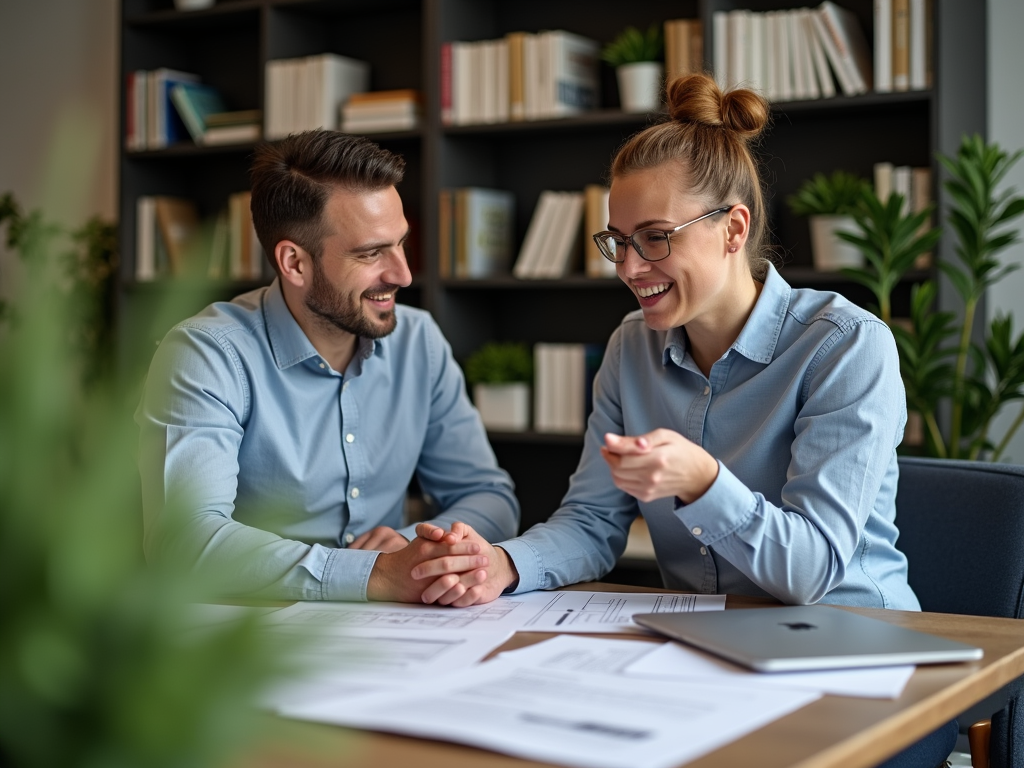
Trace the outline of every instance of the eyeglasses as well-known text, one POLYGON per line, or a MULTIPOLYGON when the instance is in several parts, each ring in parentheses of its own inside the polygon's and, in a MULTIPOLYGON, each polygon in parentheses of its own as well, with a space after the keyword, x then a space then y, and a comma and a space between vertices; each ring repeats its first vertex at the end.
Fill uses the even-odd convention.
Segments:
POLYGON ((718 208, 674 228, 666 230, 658 229, 643 229, 628 235, 605 231, 594 234, 593 238, 603 256, 614 263, 622 263, 625 259, 627 243, 631 244, 640 257, 649 262, 660 261, 670 256, 671 235, 690 225, 712 216, 730 211, 733 205, 718 208))

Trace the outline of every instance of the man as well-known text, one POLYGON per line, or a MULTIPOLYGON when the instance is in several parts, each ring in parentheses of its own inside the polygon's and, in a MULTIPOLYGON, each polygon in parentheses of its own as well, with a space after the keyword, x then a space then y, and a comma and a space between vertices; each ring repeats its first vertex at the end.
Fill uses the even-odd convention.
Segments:
POLYGON ((520 513, 509 476, 497 466, 478 415, 467 399, 462 374, 436 324, 426 312, 396 305, 396 292, 412 281, 403 248, 409 230, 396 187, 403 177, 404 160, 365 139, 318 129, 257 147, 251 175, 253 223, 278 276, 271 285, 209 307, 172 329, 158 347, 136 417, 139 427, 147 557, 190 565, 215 580, 218 590, 287 599, 418 601, 428 581, 417 583, 409 574, 420 561, 443 557, 448 567, 465 570, 487 565, 476 542, 431 542, 400 526, 406 491, 414 474, 441 511, 434 522, 467 521, 486 539, 497 542, 515 534, 520 513))

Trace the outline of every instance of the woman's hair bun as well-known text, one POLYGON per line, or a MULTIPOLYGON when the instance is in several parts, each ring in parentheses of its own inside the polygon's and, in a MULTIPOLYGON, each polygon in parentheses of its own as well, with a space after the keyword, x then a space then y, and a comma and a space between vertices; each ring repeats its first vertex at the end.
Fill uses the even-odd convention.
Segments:
POLYGON ((758 137, 769 121, 769 108, 765 99, 750 89, 735 89, 723 93, 713 78, 705 74, 694 74, 676 78, 667 88, 668 114, 675 121, 722 127, 737 134, 741 138, 748 141, 758 137))

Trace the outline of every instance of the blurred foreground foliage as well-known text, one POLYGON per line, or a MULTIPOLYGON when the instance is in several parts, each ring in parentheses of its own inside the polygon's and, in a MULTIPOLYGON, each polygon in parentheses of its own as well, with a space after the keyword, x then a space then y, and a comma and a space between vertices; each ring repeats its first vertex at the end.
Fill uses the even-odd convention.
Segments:
POLYGON ((141 555, 141 514, 135 458, 137 435, 131 416, 137 398, 117 390, 102 350, 109 325, 97 320, 107 310, 103 296, 116 264, 113 228, 95 220, 73 236, 35 214, 23 215, 9 196, 0 199, 0 226, 7 223, 7 241, 19 253, 26 270, 18 298, 7 307, 0 340, 0 674, 0 765, 123 768, 225 765, 237 751, 263 736, 269 719, 250 705, 259 692, 285 671, 272 639, 249 619, 189 632, 190 603, 212 598, 185 574, 146 566, 141 555))

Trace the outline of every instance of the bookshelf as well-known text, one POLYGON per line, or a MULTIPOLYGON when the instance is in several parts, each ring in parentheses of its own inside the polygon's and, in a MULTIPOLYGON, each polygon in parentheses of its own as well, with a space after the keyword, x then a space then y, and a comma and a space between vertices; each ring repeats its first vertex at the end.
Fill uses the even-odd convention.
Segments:
MULTIPOLYGON (((636 301, 619 281, 574 275, 558 280, 518 280, 509 275, 477 280, 442 278, 438 271, 438 190, 447 187, 478 186, 511 190, 516 196, 515 247, 517 251, 542 189, 576 190, 603 180, 614 150, 628 136, 658 116, 620 112, 614 73, 602 63, 600 109, 564 119, 481 125, 442 125, 439 76, 443 43, 500 38, 509 32, 566 29, 605 43, 628 24, 642 28, 669 18, 699 18, 703 24, 705 61, 713 61, 712 14, 742 8, 763 12, 799 6, 782 0, 638 0, 628 3, 595 0, 585 8, 567 0, 221 0, 207 11, 175 12, 172 0, 122 0, 121 104, 128 72, 165 66, 194 72, 221 90, 234 109, 263 108, 264 66, 269 60, 331 52, 370 62, 372 90, 416 88, 424 94, 424 117, 420 130, 373 135, 380 144, 407 157, 408 172, 399 192, 419 237, 420 257, 413 287, 402 292, 402 300, 433 312, 461 361, 486 340, 603 343, 636 301)), ((790 214, 783 199, 815 172, 843 168, 870 178, 875 161, 932 168, 935 200, 946 206, 934 152, 954 153, 964 132, 986 132, 985 9, 953 0, 934 0, 934 84, 929 90, 859 95, 772 104, 773 124, 760 149, 769 190, 770 225, 787 261, 782 273, 791 284, 840 291, 862 305, 871 300, 863 290, 837 275, 812 270, 807 222, 790 214)), ((246 188, 250 145, 206 147, 179 145, 160 150, 120 153, 120 231, 123 255, 118 307, 122 345, 153 345, 135 332, 167 286, 134 282, 135 200, 139 195, 172 194, 196 199, 202 214, 214 214, 228 194, 246 188)), ((580 436, 494 433, 490 436, 500 462, 512 473, 523 505, 523 527, 542 519, 557 506, 583 445, 580 436)), ((212 297, 226 298, 254 285, 219 281, 210 291, 204 285, 176 286, 173 290, 193 296, 196 310, 212 297)), ((873 0, 838 0, 857 15, 870 43, 873 23, 873 0)), ((893 296, 897 315, 908 305, 910 283, 932 272, 912 274, 893 296)), ((939 260, 953 257, 948 237, 937 250, 939 260)))

